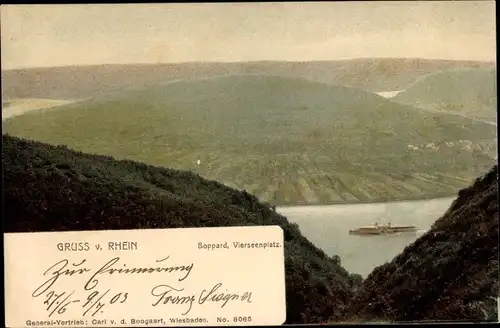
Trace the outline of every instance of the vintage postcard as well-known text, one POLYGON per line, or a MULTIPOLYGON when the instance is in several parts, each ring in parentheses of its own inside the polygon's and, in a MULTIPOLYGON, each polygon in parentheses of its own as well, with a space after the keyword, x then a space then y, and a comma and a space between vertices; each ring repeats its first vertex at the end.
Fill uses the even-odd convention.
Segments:
POLYGON ((452 321, 498 322, 498 217, 496 25, 494 1, 347 1, 343 2, 311 2, 34 5, 5 5, 1 7, 2 111, 2 152, 7 326, 48 327, 326 324, 330 323, 452 321))

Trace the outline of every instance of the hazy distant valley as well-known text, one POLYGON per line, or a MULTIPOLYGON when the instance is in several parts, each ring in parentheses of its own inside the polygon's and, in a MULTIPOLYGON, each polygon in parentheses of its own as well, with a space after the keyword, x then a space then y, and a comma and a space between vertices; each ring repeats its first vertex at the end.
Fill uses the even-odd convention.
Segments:
POLYGON ((276 63, 145 65, 30 69, 3 72, 3 123, 4 133, 54 144, 64 144, 76 150, 135 160, 155 165, 188 170, 256 195, 259 199, 279 205, 371 202, 439 197, 452 195, 492 167, 496 157, 496 116, 495 72, 492 63, 397 59, 299 63, 276 63))

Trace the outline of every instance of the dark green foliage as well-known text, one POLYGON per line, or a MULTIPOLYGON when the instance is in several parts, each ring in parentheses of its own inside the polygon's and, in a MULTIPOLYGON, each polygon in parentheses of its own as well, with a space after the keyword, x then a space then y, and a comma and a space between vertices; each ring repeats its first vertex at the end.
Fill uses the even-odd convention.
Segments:
POLYGON ((497 320, 497 305, 496 298, 499 292, 498 251, 499 236, 498 191, 498 168, 496 165, 489 173, 479 179, 469 188, 460 191, 459 195, 445 215, 435 222, 431 229, 391 262, 377 268, 364 281, 348 312, 348 318, 359 320, 372 320, 376 319, 394 321, 435 320, 497 320))
POLYGON ((61 145, 57 147, 4 135, 3 140, 2 159, 4 174, 4 208, 5 228, 6 232, 51 231, 156 228, 234 226, 257 225, 280 225, 284 231, 285 237, 287 312, 287 323, 308 323, 321 322, 332 316, 336 317, 352 296, 352 290, 359 281, 302 236, 297 226, 289 223, 287 219, 259 202, 252 195, 229 188, 219 183, 203 179, 193 173, 160 168, 130 161, 117 161, 110 157, 86 154, 69 150, 61 145))

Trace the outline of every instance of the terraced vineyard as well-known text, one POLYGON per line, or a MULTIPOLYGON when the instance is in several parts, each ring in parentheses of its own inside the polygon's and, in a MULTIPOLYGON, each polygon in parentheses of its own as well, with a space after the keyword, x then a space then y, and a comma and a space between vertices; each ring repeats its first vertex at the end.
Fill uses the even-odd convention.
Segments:
MULTIPOLYGON (((328 170, 328 161, 305 154, 288 165, 282 160, 276 158, 277 165, 268 164, 269 159, 263 160, 241 157, 230 166, 225 166, 223 159, 216 159, 214 153, 211 162, 197 168, 196 165, 188 165, 195 161, 181 162, 172 159, 173 166, 180 169, 191 166, 192 170, 207 178, 221 181, 230 186, 254 194, 261 200, 280 205, 303 204, 325 204, 388 201, 400 199, 417 199, 439 197, 451 194, 474 180, 474 171, 455 172, 454 174, 437 172, 433 174, 413 173, 380 172, 336 171, 333 167, 328 170)), ((199 156, 193 155, 194 159, 199 156)), ((487 170, 486 166, 482 169, 487 170)))
POLYGON ((268 202, 279 205, 369 202, 414 199, 452 195, 489 169, 495 161, 496 128, 489 124, 446 113, 433 113, 395 103, 369 92, 345 87, 332 86, 300 79, 266 76, 244 75, 173 83, 121 92, 77 103, 29 113, 5 120, 2 125, 6 133, 53 144, 62 144, 83 152, 108 155, 121 159, 130 159, 155 165, 194 171, 203 176, 249 192, 268 202))

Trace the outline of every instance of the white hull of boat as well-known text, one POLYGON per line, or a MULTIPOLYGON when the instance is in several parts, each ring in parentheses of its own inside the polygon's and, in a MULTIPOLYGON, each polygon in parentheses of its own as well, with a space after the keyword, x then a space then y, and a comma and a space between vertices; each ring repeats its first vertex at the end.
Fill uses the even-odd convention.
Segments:
POLYGON ((349 230, 349 234, 362 235, 382 235, 402 233, 415 233, 419 230, 414 226, 389 226, 391 227, 384 226, 379 227, 363 227, 352 230, 349 230))

